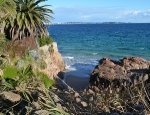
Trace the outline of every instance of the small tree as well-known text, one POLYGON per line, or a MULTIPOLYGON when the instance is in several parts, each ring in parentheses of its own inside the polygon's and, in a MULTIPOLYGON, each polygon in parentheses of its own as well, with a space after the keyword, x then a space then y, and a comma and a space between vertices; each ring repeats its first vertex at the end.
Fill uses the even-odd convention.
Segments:
POLYGON ((21 39, 32 36, 36 37, 35 36, 37 35, 46 34, 46 28, 44 24, 48 22, 51 17, 52 12, 53 13, 51 9, 47 8, 50 5, 38 5, 47 0, 16 0, 16 8, 17 14, 14 21, 13 25, 11 25, 11 32, 10 30, 12 37, 11 35, 12 40, 21 39))

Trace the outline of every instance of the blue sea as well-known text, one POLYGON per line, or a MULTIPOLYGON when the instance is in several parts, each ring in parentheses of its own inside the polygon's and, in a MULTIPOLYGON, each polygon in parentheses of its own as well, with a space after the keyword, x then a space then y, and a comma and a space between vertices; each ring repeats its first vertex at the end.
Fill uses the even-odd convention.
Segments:
POLYGON ((90 70, 91 71, 101 58, 106 57, 114 59, 118 59, 117 60, 126 56, 135 56, 142 57, 146 59, 150 60, 150 24, 76 24, 72 25, 52 25, 48 27, 49 32, 56 42, 57 42, 60 53, 62 54, 64 59, 67 66, 70 71, 76 71, 77 69, 83 72, 88 74, 90 70))

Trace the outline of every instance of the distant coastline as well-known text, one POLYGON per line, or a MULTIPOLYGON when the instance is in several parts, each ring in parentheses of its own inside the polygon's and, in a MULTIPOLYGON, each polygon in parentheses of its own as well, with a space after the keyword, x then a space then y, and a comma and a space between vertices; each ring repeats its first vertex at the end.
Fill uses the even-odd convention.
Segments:
POLYGON ((150 24, 150 22, 144 23, 140 22, 140 23, 126 22, 60 22, 56 23, 46 24, 47 25, 68 25, 81 24, 150 24))

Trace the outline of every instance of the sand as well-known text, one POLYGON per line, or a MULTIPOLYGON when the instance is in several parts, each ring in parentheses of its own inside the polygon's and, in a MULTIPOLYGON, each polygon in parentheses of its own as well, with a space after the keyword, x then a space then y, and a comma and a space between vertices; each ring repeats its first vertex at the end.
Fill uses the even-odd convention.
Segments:
POLYGON ((83 72, 76 71, 72 71, 70 72, 66 72, 65 75, 64 81, 71 87, 75 90, 77 91, 81 91, 84 90, 87 86, 88 88, 89 80, 89 75, 87 74, 81 73, 83 72))

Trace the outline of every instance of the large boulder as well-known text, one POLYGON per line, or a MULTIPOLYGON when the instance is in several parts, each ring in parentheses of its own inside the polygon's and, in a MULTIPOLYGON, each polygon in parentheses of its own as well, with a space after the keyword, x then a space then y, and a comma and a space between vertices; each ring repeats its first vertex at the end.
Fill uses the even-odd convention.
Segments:
POLYGON ((104 58, 99 61, 99 65, 96 66, 90 77, 90 85, 98 86, 98 85, 102 84, 106 84, 106 81, 108 85, 109 85, 111 81, 119 80, 126 81, 130 82, 130 84, 136 84, 138 80, 139 81, 145 80, 144 81, 148 79, 148 74, 150 65, 150 61, 147 61, 141 58, 137 57, 126 57, 128 58, 124 58, 118 61, 109 59, 108 58, 104 58))
POLYGON ((53 44, 42 46, 44 47, 40 47, 39 50, 40 58, 44 61, 42 62, 44 66, 45 65, 46 65, 44 69, 42 71, 46 73, 51 77, 52 77, 56 76, 59 72, 64 71, 65 67, 65 65, 62 57, 58 50, 57 43, 55 42, 51 43, 53 44))

